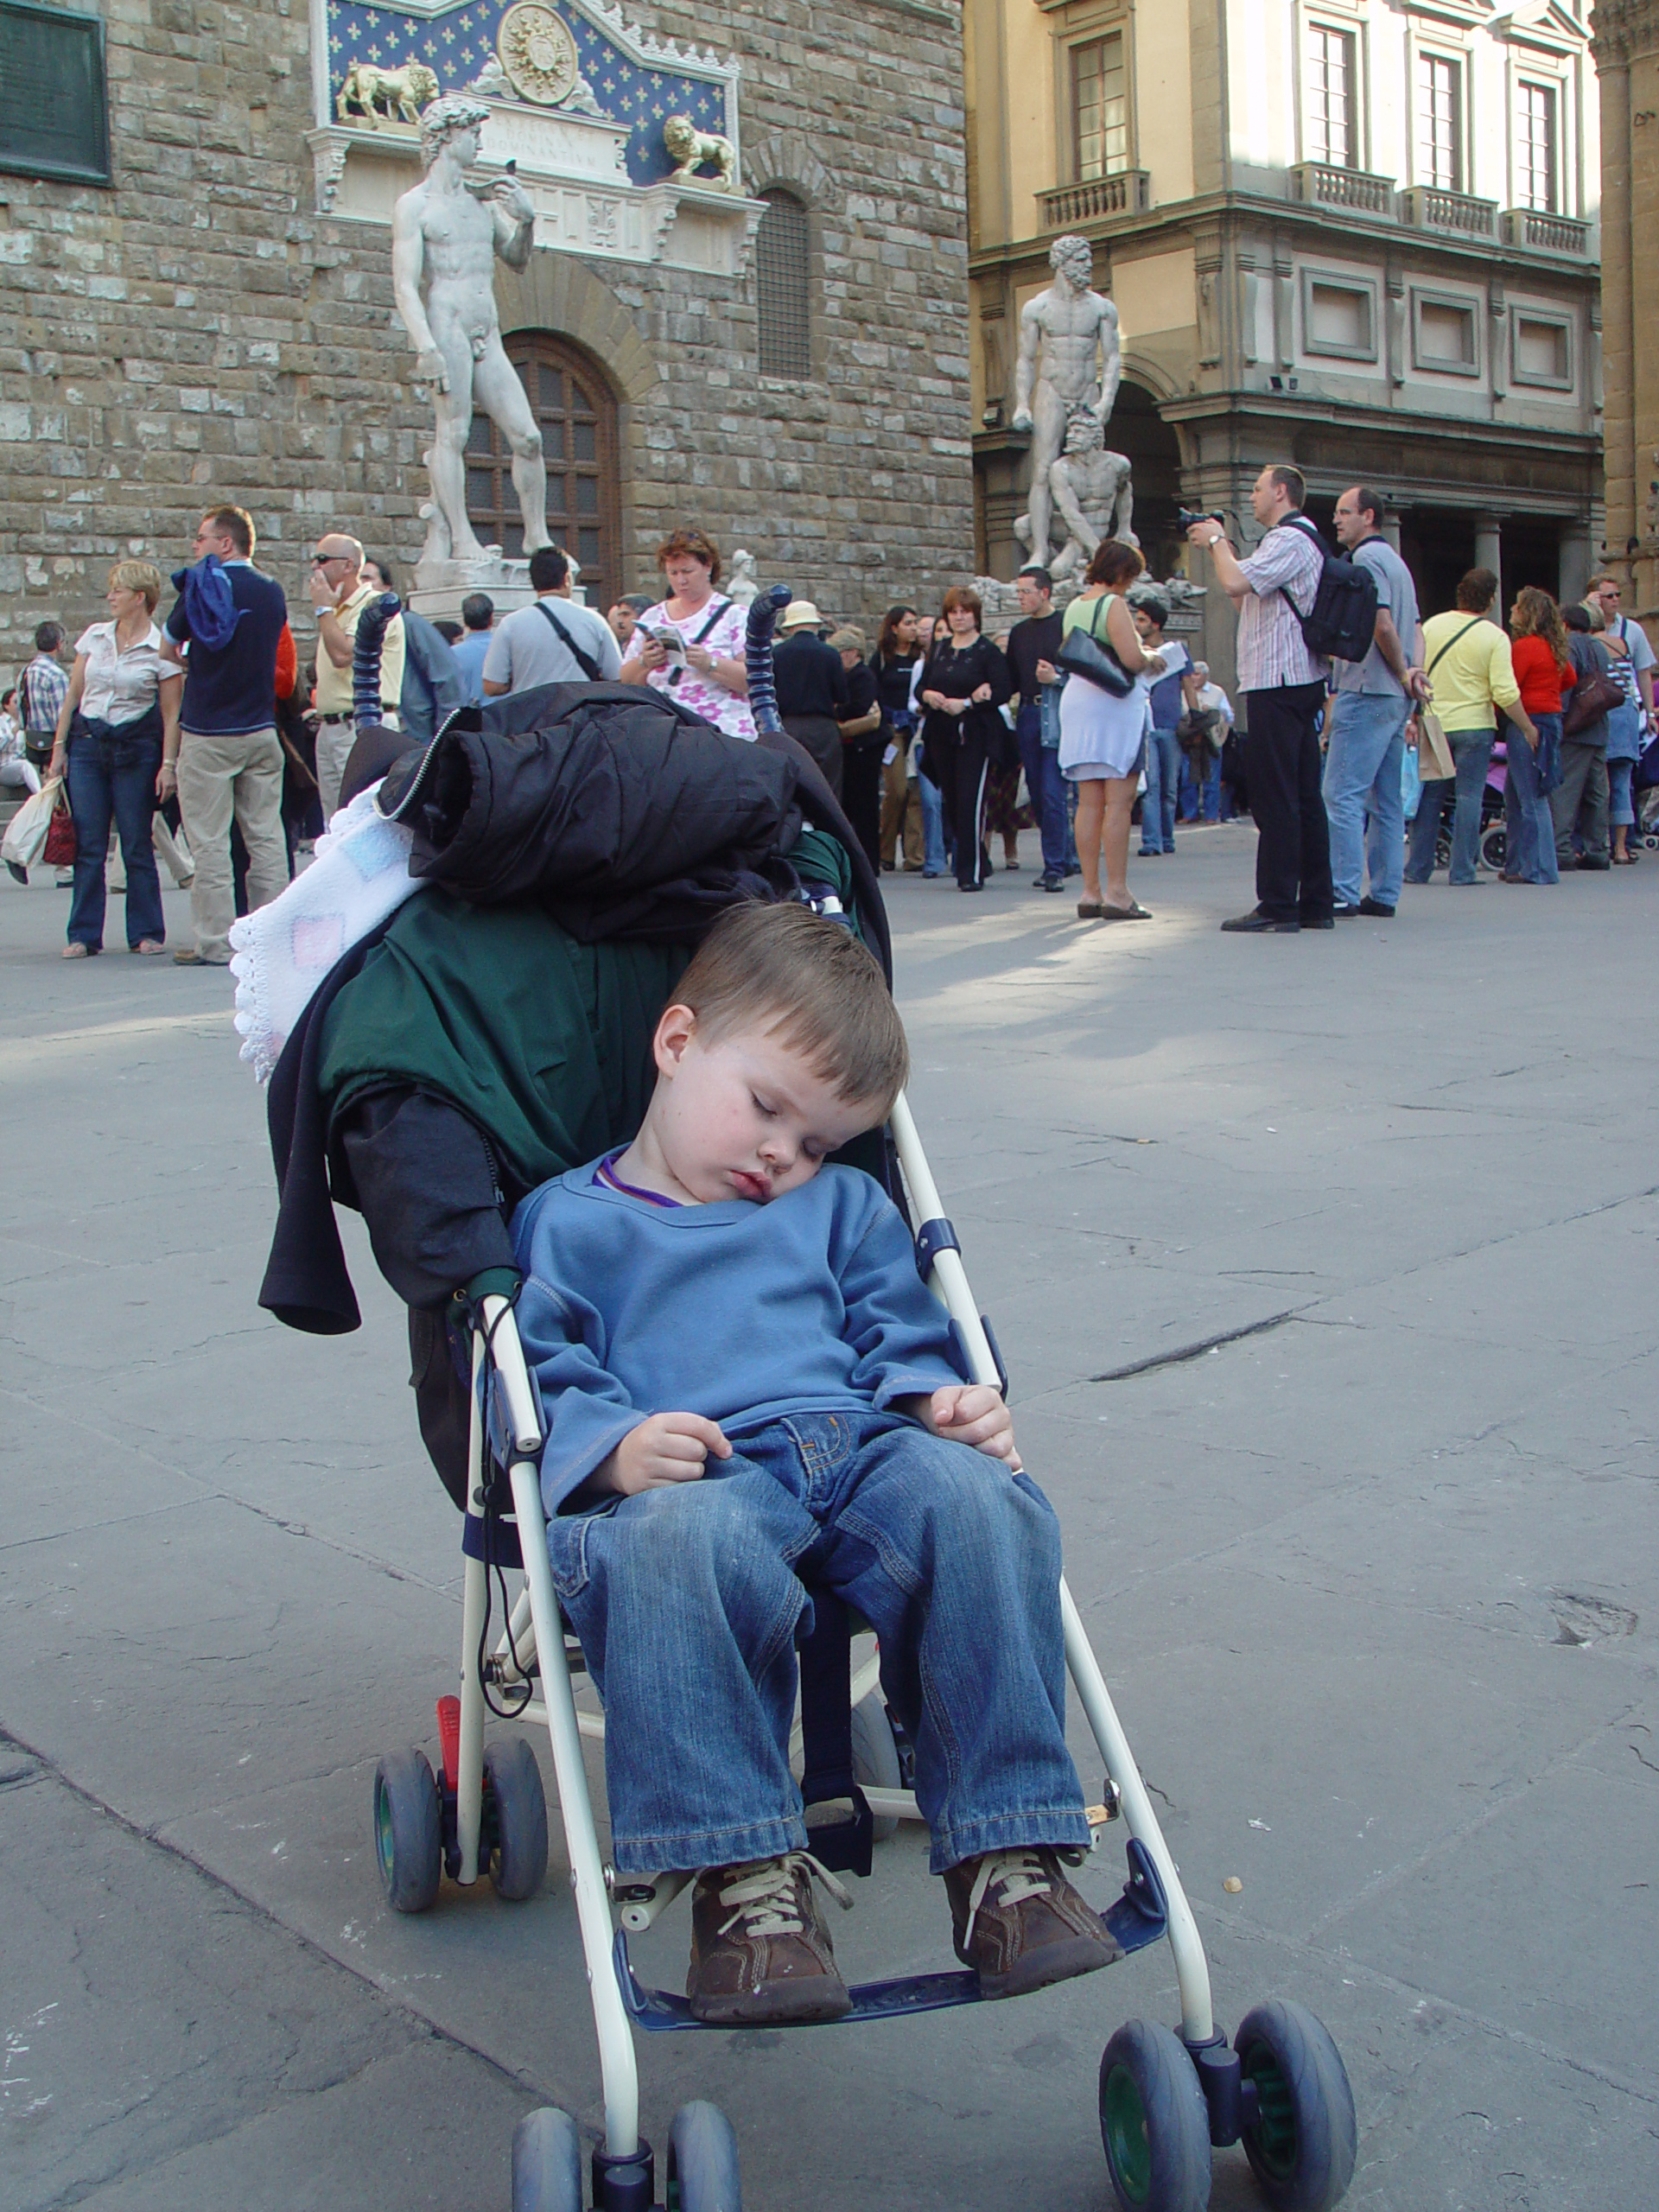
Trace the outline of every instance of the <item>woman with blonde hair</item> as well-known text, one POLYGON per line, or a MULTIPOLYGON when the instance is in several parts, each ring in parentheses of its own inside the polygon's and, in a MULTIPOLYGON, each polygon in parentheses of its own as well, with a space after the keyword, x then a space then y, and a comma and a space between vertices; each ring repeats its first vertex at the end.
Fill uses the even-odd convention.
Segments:
POLYGON ((1563 690, 1571 688, 1577 678, 1560 608, 1548 591, 1529 585, 1518 593, 1508 622, 1513 640, 1511 661, 1524 709, 1535 726, 1536 739, 1529 739, 1512 720, 1507 725, 1507 768, 1505 787, 1505 858, 1502 881, 1552 885, 1560 882, 1553 820, 1544 785, 1560 779, 1563 690))
MULTIPOLYGON (((1122 696, 1074 671, 1068 675, 1060 702, 1059 767, 1078 788, 1075 836, 1084 888, 1077 909, 1079 918, 1112 921, 1151 918, 1128 888, 1127 868, 1133 806, 1144 752, 1148 713, 1147 685, 1132 681, 1122 696), (1104 859, 1105 890, 1099 880, 1104 859)), ((1166 671, 1162 656, 1145 652, 1125 595, 1144 565, 1139 550, 1120 541, 1106 538, 1097 548, 1088 567, 1085 588, 1065 611, 1061 657, 1074 632, 1083 631, 1131 678, 1160 677, 1166 671)))
POLYGON ((125 916, 129 950, 155 957, 164 950, 165 929, 152 833, 153 811, 175 790, 183 668, 162 657, 162 634, 153 620, 162 578, 150 563, 126 558, 110 569, 105 596, 113 619, 90 626, 76 642, 74 664, 58 721, 48 775, 65 777, 76 835, 73 890, 64 957, 82 958, 101 952, 106 899, 105 863, 112 818, 118 830, 125 880, 125 916))

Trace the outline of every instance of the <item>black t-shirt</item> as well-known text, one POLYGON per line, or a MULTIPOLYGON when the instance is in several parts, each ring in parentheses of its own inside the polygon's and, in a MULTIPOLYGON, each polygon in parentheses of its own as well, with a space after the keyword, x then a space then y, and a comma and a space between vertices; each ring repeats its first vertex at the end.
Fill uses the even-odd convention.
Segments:
POLYGON ((846 707, 848 699, 847 675, 840 655, 819 639, 805 632, 785 639, 774 652, 774 670, 779 716, 821 716, 836 719, 846 707))
POLYGON ((1005 653, 1011 666, 1020 704, 1028 706, 1037 700, 1040 688, 1036 675, 1036 664, 1040 658, 1054 663, 1063 638, 1063 613, 1056 611, 1044 616, 1028 618, 1017 624, 1008 635, 1005 653))
MULTIPOLYGON (((243 561, 224 565, 234 602, 242 613, 228 644, 215 652, 192 641, 187 658, 181 722, 183 730, 201 734, 237 734, 275 725, 276 659, 287 612, 283 587, 243 561)), ((166 618, 165 631, 178 644, 191 637, 182 594, 166 618)))
POLYGON ((887 658, 874 654, 869 664, 875 676, 885 715, 889 717, 910 712, 910 686, 912 673, 920 655, 919 648, 913 648, 907 653, 887 658))

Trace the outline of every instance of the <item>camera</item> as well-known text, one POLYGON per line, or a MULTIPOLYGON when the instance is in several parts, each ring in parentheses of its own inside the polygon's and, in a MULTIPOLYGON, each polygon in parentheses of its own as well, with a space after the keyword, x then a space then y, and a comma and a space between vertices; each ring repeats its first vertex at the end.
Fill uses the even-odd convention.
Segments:
POLYGON ((1180 527, 1185 532, 1201 522, 1213 522, 1224 528, 1224 517, 1219 512, 1202 512, 1180 506, 1178 511, 1180 527))

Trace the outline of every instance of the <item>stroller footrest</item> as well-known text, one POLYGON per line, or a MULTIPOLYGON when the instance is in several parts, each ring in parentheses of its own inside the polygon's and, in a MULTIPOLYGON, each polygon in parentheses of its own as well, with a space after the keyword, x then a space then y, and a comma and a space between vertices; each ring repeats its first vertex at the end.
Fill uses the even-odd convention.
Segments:
MULTIPOLYGON (((976 1973, 962 1970, 923 1974, 853 1986, 849 1992, 852 2005, 843 2023, 912 2015, 982 2001, 976 1973)), ((1167 1910, 1164 1891, 1150 1857, 1138 1840, 1131 1839, 1126 1847, 1130 1876, 1121 1896, 1102 1916, 1122 1951, 1128 1954, 1158 1942, 1166 1931, 1167 1910)), ((696 2020, 684 1995, 642 1986, 632 1971, 625 1929, 617 1930, 613 1961, 625 2004, 636 2026, 647 2032, 683 2031, 718 2024, 721 2032, 731 2033, 730 2024, 708 2024, 696 2020)))

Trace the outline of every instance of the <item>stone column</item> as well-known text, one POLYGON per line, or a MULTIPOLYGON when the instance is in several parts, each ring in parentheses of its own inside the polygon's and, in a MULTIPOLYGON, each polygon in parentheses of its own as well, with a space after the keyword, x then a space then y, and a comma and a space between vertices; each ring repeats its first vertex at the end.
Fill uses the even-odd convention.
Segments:
POLYGON ((1400 553, 1402 525, 1400 514, 1391 508, 1385 511, 1380 520, 1381 533, 1388 543, 1396 554, 1400 553))
POLYGON ((1501 617, 1503 604, 1501 524, 1500 518, 1488 514, 1475 517, 1475 566, 1490 569, 1499 579, 1497 609, 1501 617))
POLYGON ((1591 528, 1586 521, 1573 521, 1564 525, 1560 535, 1559 556, 1559 598, 1564 606, 1583 599, 1592 570, 1593 551, 1591 528))

